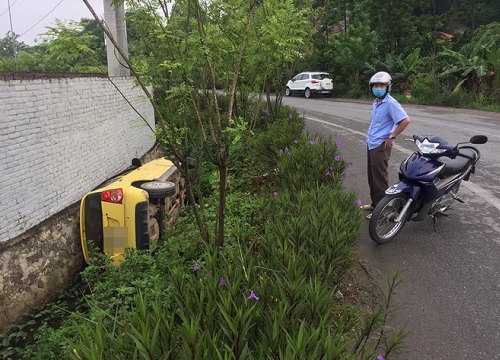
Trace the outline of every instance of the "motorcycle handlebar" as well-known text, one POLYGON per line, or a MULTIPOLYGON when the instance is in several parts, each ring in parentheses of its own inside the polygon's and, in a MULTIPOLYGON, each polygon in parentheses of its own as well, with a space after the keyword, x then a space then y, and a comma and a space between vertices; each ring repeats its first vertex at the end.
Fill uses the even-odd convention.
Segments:
POLYGON ((457 149, 457 155, 474 161, 475 163, 479 160, 481 155, 479 150, 476 148, 472 146, 463 146, 457 149), (474 158, 470 156, 463 154, 459 153, 458 151, 459 149, 463 149, 465 148, 470 149, 474 151, 475 152, 477 156, 474 158))
MULTIPOLYGON (((461 146, 459 147, 460 144, 458 144, 452 148, 448 149, 442 153, 436 154, 432 154, 432 157, 438 157, 442 156, 453 157, 458 156, 466 158, 475 162, 476 164, 480 157, 480 151, 476 148, 472 146, 461 146), (474 151, 476 153, 476 157, 475 157, 460 153, 459 150, 465 148, 470 149, 474 151)), ((420 135, 412 135, 412 138, 405 138, 404 140, 406 141, 410 141, 415 142, 419 136, 420 135)), ((431 156, 431 154, 426 154, 426 156, 431 156)))

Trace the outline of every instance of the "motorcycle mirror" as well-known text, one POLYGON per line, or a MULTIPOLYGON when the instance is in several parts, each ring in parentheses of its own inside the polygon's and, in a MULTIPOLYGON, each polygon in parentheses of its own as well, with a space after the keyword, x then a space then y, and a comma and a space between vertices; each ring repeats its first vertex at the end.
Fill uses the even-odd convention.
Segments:
POLYGON ((486 136, 482 135, 475 135, 470 139, 470 143, 475 144, 483 144, 487 142, 488 138, 486 136))

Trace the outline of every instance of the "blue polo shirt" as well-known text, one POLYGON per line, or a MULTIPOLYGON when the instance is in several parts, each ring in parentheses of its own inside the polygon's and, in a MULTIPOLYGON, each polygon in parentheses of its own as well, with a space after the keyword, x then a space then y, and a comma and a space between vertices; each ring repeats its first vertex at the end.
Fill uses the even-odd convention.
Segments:
POLYGON ((384 140, 388 138, 392 132, 401 121, 408 117, 408 115, 402 107, 400 103, 389 94, 379 103, 375 99, 372 106, 371 122, 368 131, 366 141, 369 151, 381 145, 384 140))

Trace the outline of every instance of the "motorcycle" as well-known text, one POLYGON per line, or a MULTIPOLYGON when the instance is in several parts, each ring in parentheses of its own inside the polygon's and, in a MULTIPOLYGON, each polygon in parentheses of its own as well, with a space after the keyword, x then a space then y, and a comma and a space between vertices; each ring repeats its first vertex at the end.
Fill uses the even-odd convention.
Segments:
POLYGON ((438 136, 432 136, 414 135, 412 139, 405 139, 414 142, 419 150, 407 157, 400 166, 399 175, 399 181, 386 190, 386 195, 377 205, 373 211, 369 226, 369 233, 372 240, 381 244, 389 242, 402 230, 407 221, 422 221, 429 215, 433 220, 435 232, 438 216, 447 216, 446 211, 450 209, 453 201, 465 202, 457 196, 462 182, 467 181, 475 171, 475 167, 480 158, 480 151, 472 146, 462 144, 483 144, 487 142, 487 137, 483 135, 476 135, 470 138, 469 142, 461 142, 454 147, 438 136))

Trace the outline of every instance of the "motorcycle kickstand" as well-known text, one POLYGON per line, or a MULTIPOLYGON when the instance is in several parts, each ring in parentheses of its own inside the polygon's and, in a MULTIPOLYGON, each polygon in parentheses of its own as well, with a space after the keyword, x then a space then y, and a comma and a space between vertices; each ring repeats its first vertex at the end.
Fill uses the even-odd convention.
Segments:
POLYGON ((435 232, 438 233, 440 232, 437 230, 437 226, 438 216, 443 216, 447 217, 449 215, 443 212, 437 212, 432 216, 433 222, 433 227, 435 232))
POLYGON ((437 216, 434 216, 432 217, 433 221, 433 228, 436 233, 439 233, 437 229, 437 216))

